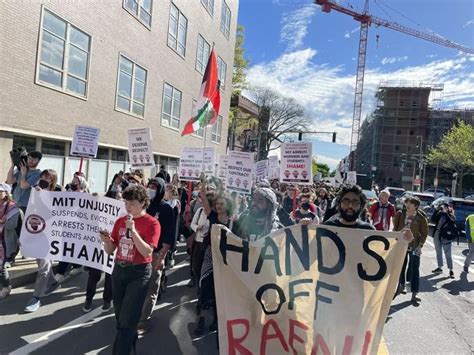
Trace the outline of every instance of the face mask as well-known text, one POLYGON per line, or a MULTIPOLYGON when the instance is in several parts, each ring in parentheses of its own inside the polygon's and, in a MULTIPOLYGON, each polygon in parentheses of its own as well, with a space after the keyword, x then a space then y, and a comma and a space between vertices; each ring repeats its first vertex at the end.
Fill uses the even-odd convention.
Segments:
POLYGON ((76 184, 70 184, 70 189, 73 191, 77 191, 79 186, 76 184))
POLYGON ((39 180, 38 186, 42 189, 47 189, 50 185, 50 183, 48 181, 44 180, 39 180))
POLYGON ((148 197, 149 195, 150 200, 153 200, 156 196, 156 190, 151 189, 147 189, 148 197))
POLYGON ((304 203, 301 205, 304 210, 309 210, 310 206, 310 204, 311 203, 308 202, 304 203))

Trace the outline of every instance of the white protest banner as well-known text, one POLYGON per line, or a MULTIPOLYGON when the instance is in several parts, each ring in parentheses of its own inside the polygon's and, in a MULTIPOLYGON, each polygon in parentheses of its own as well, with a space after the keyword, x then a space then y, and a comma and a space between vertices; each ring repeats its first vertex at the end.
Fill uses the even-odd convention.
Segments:
POLYGON ((280 169, 279 160, 278 156, 269 156, 268 159, 269 166, 268 169, 268 178, 271 180, 279 180, 280 178, 280 169))
POLYGON ((224 181, 225 181, 227 174, 228 156, 229 155, 220 155, 219 158, 218 168, 218 172, 217 176, 224 181))
POLYGON ((99 137, 100 133, 100 129, 93 127, 77 125, 75 127, 73 139, 71 144, 70 153, 71 155, 75 156, 90 157, 95 158, 97 154, 99 137))
POLYGON ((281 154, 280 181, 287 183, 312 184, 312 142, 294 142, 292 143, 284 143, 281 147, 281 154))
POLYGON ((227 167, 226 189, 229 191, 246 194, 251 194, 251 190, 253 183, 253 179, 255 167, 254 158, 254 153, 231 151, 229 155, 227 167))
POLYGON ((267 179, 268 177, 268 160, 263 160, 255 163, 255 181, 258 182, 264 179, 267 179))
POLYGON ((128 129, 128 141, 130 162, 132 168, 151 166, 155 166, 154 160, 151 142, 151 128, 139 128, 137 129, 128 129))
POLYGON ((116 219, 126 214, 124 202, 106 197, 99 197, 84 193, 72 192, 61 192, 37 191, 33 189, 31 194, 20 236, 21 250, 22 255, 35 258, 70 262, 94 268, 111 274, 114 262, 114 255, 107 255, 103 249, 98 230, 105 230, 112 231, 116 219))
POLYGON ((346 183, 349 184, 357 184, 357 178, 356 171, 347 171, 346 179, 346 183))
POLYGON ((266 237, 251 243, 236 236, 222 225, 214 225, 212 231, 212 258, 217 306, 220 354, 350 354, 372 354, 377 352, 388 312, 397 286, 408 243, 401 236, 401 232, 385 232, 313 225, 307 226, 297 225, 277 231, 266 237))
POLYGON ((182 151, 180 161, 178 174, 180 180, 185 181, 199 181, 203 166, 203 148, 183 148, 182 151))
POLYGON ((322 179, 322 174, 321 172, 317 172, 313 177, 313 182, 315 183, 319 183, 322 179))
POLYGON ((214 147, 206 147, 208 148, 204 148, 204 173, 207 175, 213 175, 215 171, 215 168, 216 152, 214 147))

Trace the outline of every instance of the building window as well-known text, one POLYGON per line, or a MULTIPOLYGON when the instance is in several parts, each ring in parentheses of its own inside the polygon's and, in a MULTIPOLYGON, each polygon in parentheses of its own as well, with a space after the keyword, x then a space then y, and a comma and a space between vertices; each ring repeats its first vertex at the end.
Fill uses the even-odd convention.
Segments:
POLYGON ((224 34, 227 39, 229 38, 230 30, 231 16, 231 12, 229 7, 228 6, 224 0, 222 3, 221 21, 220 26, 220 31, 224 34))
POLYGON ((399 151, 400 150, 400 146, 399 145, 395 145, 395 151, 399 151))
POLYGON ((123 150, 120 150, 112 149, 112 153, 111 160, 114 161, 126 161, 126 155, 127 151, 123 150))
POLYGON ((211 16, 213 15, 214 4, 214 0, 201 0, 202 5, 203 5, 211 16))
POLYGON ((36 77, 37 83, 79 96, 86 97, 87 93, 91 37, 74 26, 45 9, 43 9, 42 23, 40 35, 40 52, 36 77))
POLYGON ((107 160, 109 160, 109 148, 98 147, 98 149, 96 159, 107 160))
POLYGON ((151 26, 152 8, 153 4, 153 0, 123 0, 123 7, 130 13, 149 28, 151 26))
POLYGON ((210 53, 210 44, 200 35, 198 35, 197 49, 196 56, 196 64, 195 66, 198 71, 203 74, 207 65, 207 63, 210 53))
POLYGON ((13 137, 13 141, 12 148, 15 149, 22 147, 26 148, 27 151, 31 151, 36 150, 36 138, 34 137, 24 136, 14 135, 13 137))
POLYGON ((409 134, 412 135, 414 135, 414 130, 410 130, 409 134))
MULTIPOLYGON (((204 128, 202 127, 200 127, 193 135, 197 136, 201 138, 205 137, 204 136, 204 128)), ((197 100, 193 99, 192 107, 192 111, 191 115, 194 117, 196 114, 197 116, 196 108, 197 100)))
POLYGON ((121 54, 119 63, 116 108, 140 117, 144 117, 147 71, 143 68, 128 59, 121 54))
POLYGON ((167 39, 168 46, 175 50, 179 54, 184 57, 185 55, 186 44, 187 28, 187 20, 185 16, 178 9, 172 2, 170 8, 169 20, 168 37, 168 41, 167 39))
POLYGON ((170 85, 166 83, 164 85, 163 97, 162 110, 162 124, 166 126, 171 127, 178 129, 180 128, 180 116, 182 97, 182 92, 170 85))
POLYGON ((53 140, 42 139, 41 146, 41 151, 43 154, 61 156, 65 156, 65 142, 53 140))
POLYGON ((212 134, 211 141, 215 143, 219 143, 221 142, 222 124, 223 119, 222 116, 218 116, 216 123, 212 126, 212 134))
POLYGON ((401 131, 399 128, 396 132, 397 135, 401 135, 401 131))
POLYGON ((226 76, 227 66, 227 65, 219 56, 217 61, 218 69, 218 79, 220 80, 220 84, 222 89, 225 89, 226 76))

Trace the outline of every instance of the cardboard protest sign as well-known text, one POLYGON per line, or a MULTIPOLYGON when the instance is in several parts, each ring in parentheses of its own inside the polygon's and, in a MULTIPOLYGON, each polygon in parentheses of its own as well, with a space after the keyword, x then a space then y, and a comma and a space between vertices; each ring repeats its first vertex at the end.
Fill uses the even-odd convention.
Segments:
POLYGON ((271 180, 279 180, 280 178, 280 167, 279 160, 278 156, 269 156, 268 159, 268 165, 269 163, 268 172, 268 178, 271 180))
POLYGON ((253 183, 253 176, 255 168, 254 157, 254 153, 231 151, 229 155, 227 167, 226 189, 232 192, 234 191, 238 193, 251 194, 251 190, 253 183))
POLYGON ((130 162, 132 168, 151 166, 155 166, 154 160, 151 142, 151 132, 150 128, 140 128, 138 129, 128 129, 128 141, 130 162))
POLYGON ((308 226, 297 225, 277 231, 266 237, 251 243, 236 236, 222 225, 214 225, 212 231, 212 258, 217 305, 220 354, 363 354, 376 353, 381 339, 383 328, 398 281, 408 242, 403 239, 400 232, 384 232, 312 225, 308 226))
POLYGON ((70 262, 94 268, 111 274, 113 269, 114 255, 107 255, 103 249, 98 230, 105 230, 112 231, 115 221, 126 213, 123 201, 102 197, 98 197, 83 193, 73 192, 61 192, 37 191, 33 189, 31 194, 20 236, 21 250, 22 255, 36 258, 70 262))
POLYGON ((213 175, 215 171, 215 168, 216 152, 214 147, 207 147, 209 148, 204 148, 204 173, 207 175, 213 175))
POLYGON ((75 127, 73 139, 71 144, 70 153, 71 155, 75 156, 90 157, 95 158, 97 154, 99 137, 100 133, 100 129, 93 127, 77 125, 75 127))
POLYGON ((219 178, 225 181, 227 174, 228 156, 229 155, 221 155, 219 156, 218 171, 218 175, 217 173, 218 178, 219 178))
POLYGON ((281 146, 281 158, 280 177, 280 181, 287 183, 312 184, 312 143, 308 142, 295 142, 291 143, 286 143, 281 146))
POLYGON ((183 148, 180 159, 179 169, 178 171, 179 179, 183 181, 199 181, 203 166, 203 148, 183 148))
POLYGON ((255 167, 255 181, 258 182, 264 179, 267 179, 268 177, 268 160, 264 160, 256 162, 255 167))
POLYGON ((347 171, 346 179, 346 183, 349 184, 357 184, 357 178, 356 171, 347 171))

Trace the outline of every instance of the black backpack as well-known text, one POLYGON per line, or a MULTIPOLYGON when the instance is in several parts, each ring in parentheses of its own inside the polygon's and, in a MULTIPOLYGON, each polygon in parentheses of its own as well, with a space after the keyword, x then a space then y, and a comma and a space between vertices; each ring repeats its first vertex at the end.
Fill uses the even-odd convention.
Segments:
POLYGON ((448 241, 452 241, 454 240, 458 237, 459 231, 455 222, 454 218, 446 214, 446 219, 445 223, 441 226, 440 231, 440 235, 442 240, 443 239, 448 241))

